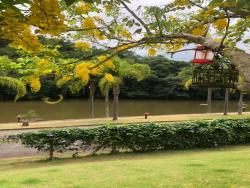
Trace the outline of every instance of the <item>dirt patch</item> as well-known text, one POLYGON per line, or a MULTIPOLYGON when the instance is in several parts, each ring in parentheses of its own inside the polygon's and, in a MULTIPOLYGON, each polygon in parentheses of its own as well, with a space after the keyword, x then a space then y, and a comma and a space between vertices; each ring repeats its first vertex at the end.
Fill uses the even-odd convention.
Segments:
POLYGON ((28 156, 38 155, 42 153, 40 153, 35 149, 27 148, 20 144, 16 143, 3 143, 5 144, 0 144, 0 158, 12 158, 28 156))

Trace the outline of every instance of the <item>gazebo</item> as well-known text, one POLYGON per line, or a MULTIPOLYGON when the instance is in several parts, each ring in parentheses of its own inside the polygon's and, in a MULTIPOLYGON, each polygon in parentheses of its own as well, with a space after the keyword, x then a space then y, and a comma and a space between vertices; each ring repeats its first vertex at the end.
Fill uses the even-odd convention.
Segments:
POLYGON ((235 66, 221 57, 219 54, 214 53, 210 50, 204 46, 197 46, 195 50, 194 60, 193 58, 192 62, 194 65, 192 83, 193 86, 198 87, 204 87, 208 88, 208 97, 207 101, 208 107, 208 112, 211 113, 211 102, 212 88, 225 88, 225 99, 224 114, 226 115, 228 112, 228 106, 229 94, 230 88, 235 89, 237 88, 237 84, 239 75, 239 73, 235 66))

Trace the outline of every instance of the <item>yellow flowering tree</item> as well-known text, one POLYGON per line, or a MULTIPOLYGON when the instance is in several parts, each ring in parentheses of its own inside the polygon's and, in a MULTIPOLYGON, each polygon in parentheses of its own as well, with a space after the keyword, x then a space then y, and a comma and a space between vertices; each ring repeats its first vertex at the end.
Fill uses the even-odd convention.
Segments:
POLYGON ((247 37, 250 23, 250 6, 248 0, 209 0, 205 1, 195 0, 175 0, 170 2, 166 1, 162 6, 151 6, 134 8, 129 0, 126 1, 118 0, 23 0, 21 1, 3 1, 0 8, 0 37, 9 41, 11 46, 21 49, 33 54, 37 54, 44 50, 44 46, 39 41, 37 35, 44 35, 52 37, 60 37, 60 35, 66 35, 76 43, 75 47, 87 52, 91 46, 101 46, 104 51, 81 58, 77 62, 86 61, 97 61, 97 57, 101 56, 105 56, 106 58, 92 66, 82 70, 82 78, 86 79, 89 72, 99 66, 104 64, 110 59, 123 51, 135 48, 143 48, 148 49, 148 55, 152 56, 157 54, 158 50, 171 54, 179 52, 182 48, 191 43, 200 44, 205 46, 227 58, 239 69, 243 82, 238 88, 242 90, 249 90, 250 86, 250 65, 245 62, 250 62, 250 56, 247 50, 250 41, 247 37))

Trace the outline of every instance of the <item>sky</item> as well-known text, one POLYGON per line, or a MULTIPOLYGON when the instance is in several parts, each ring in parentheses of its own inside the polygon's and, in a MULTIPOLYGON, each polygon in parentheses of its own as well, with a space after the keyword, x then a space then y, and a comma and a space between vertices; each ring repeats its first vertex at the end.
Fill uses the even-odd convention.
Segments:
MULTIPOLYGON (((129 7, 134 10, 139 6, 158 6, 165 5, 174 0, 132 0, 131 3, 130 5, 129 3, 129 7)), ((194 56, 194 52, 192 51, 181 52, 179 53, 174 54, 173 59, 170 54, 168 54, 163 51, 158 51, 158 55, 163 55, 170 59, 172 59, 178 61, 188 61, 192 60, 194 56)), ((136 49, 135 51, 138 55, 147 56, 147 49, 136 49)), ((193 48, 194 46, 195 45, 190 45, 186 47, 189 48, 193 48)))

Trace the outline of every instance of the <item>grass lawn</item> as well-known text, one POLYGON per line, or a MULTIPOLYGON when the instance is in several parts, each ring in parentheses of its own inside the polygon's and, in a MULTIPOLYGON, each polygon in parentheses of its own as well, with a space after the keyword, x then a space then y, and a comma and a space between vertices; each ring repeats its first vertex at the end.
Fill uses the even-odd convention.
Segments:
POLYGON ((227 147, 215 149, 180 151, 165 151, 145 153, 130 153, 110 155, 103 155, 73 159, 63 159, 52 161, 37 160, 40 158, 29 158, 0 160, 0 188, 25 188, 29 187, 42 188, 66 188, 68 187, 75 188, 156 188, 160 187, 165 188, 171 187, 178 188, 186 187, 187 188, 204 188, 208 187, 215 188, 245 188, 250 187, 250 146, 238 146, 234 147, 227 147))

